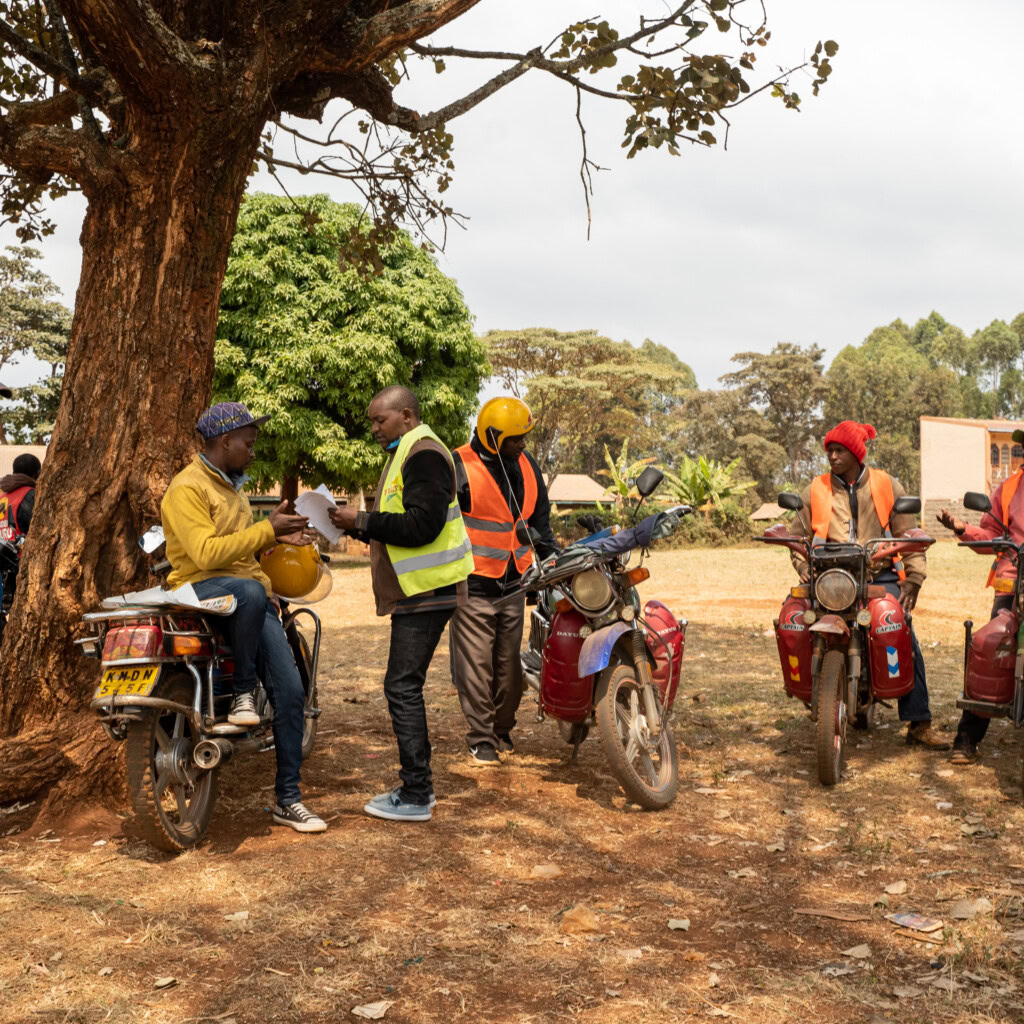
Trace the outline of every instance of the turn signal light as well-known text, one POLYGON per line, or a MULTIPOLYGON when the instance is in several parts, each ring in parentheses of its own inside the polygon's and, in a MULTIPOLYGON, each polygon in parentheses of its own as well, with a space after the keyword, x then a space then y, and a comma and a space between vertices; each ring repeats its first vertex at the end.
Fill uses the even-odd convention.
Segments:
POLYGON ((997 578, 993 580, 993 589, 998 593, 1013 593, 1016 580, 1008 578, 997 578))
POLYGON ((199 637, 185 636, 174 636, 172 640, 172 654, 178 656, 190 656, 199 654, 202 649, 202 641, 199 637))
POLYGON ((556 602, 555 607, 556 612, 565 613, 573 610, 573 603, 567 598, 563 597, 556 602))
POLYGON ((810 584, 802 584, 791 587, 791 596, 794 598, 809 598, 811 595, 810 584))
POLYGON ((650 572, 648 568, 640 566, 632 569, 623 574, 625 578, 630 584, 634 586, 650 578, 650 572))

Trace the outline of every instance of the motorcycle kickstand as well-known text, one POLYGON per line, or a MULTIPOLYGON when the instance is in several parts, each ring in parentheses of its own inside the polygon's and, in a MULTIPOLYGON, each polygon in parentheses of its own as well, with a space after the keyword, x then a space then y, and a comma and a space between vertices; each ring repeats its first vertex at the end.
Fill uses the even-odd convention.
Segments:
POLYGON ((570 759, 570 765, 576 762, 579 749, 583 738, 578 730, 574 736, 572 753, 570 759))

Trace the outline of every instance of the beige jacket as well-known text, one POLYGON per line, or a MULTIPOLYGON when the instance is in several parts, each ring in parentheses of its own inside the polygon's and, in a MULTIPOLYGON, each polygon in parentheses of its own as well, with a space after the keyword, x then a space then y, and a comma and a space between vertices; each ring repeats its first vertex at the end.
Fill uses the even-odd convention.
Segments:
MULTIPOLYGON (((866 469, 855 486, 858 512, 858 526, 856 542, 861 544, 884 535, 869 488, 866 469)), ((850 542, 851 514, 850 500, 842 483, 832 475, 833 502, 827 540, 837 542, 850 542)), ((811 490, 809 486, 801 494, 803 506, 794 519, 789 530, 795 535, 802 535, 809 539, 813 537, 811 522, 811 490)), ((908 581, 921 585, 928 574, 925 553, 914 553, 902 555, 908 581)), ((918 525, 916 516, 903 514, 894 516, 890 528, 894 536, 901 536, 909 529, 918 525)), ((807 564, 804 556, 794 553, 791 559, 802 580, 807 578, 807 564)), ((892 559, 885 559, 872 565, 868 573, 873 579, 880 571, 892 569, 892 559)), ((894 500, 907 493, 897 479, 891 477, 894 500)))

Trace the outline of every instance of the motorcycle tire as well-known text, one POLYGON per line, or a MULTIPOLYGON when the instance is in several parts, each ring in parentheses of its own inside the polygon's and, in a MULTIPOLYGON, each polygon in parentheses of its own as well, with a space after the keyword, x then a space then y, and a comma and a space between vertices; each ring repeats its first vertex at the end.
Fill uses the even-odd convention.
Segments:
POLYGON ((828 650, 824 657, 817 689, 817 700, 816 747, 819 779, 822 785, 829 786, 837 784, 840 780, 845 751, 846 729, 846 712, 842 697, 845 686, 845 656, 841 650, 828 650))
POLYGON ((595 691, 596 713, 601 743, 614 775, 628 798, 646 810, 660 810, 674 802, 678 786, 678 757, 674 737, 667 721, 663 722, 662 731, 657 743, 657 764, 639 734, 645 727, 642 714, 643 698, 633 665, 613 664, 601 674, 595 691))
MULTIPOLYGON (((199 738, 185 714, 153 708, 146 711, 142 719, 128 724, 126 752, 128 790, 137 825, 144 839, 158 849, 174 853, 194 848, 204 837, 211 819, 219 790, 219 769, 202 770, 192 761, 192 749, 199 738)), ((193 699, 194 684, 191 677, 183 672, 174 672, 158 682, 152 695, 190 706, 193 699)))
MULTIPOLYGON (((310 681, 305 697, 304 708, 304 713, 317 707, 317 682, 313 677, 312 655, 305 637, 299 632, 299 646, 305 666, 305 678, 310 681)), ((301 755, 303 762, 311 753, 315 744, 318 728, 318 718, 307 715, 304 719, 301 749, 301 755)))

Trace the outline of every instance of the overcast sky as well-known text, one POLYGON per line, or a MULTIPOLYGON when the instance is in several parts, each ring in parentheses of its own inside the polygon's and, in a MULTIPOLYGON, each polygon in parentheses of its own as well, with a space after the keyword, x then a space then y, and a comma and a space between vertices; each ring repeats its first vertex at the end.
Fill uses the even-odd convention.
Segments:
MULTIPOLYGON (((714 386, 736 351, 769 349, 778 340, 821 344, 832 354, 897 316, 912 321, 934 309, 968 331, 1024 311, 1024 266, 1019 239, 1024 221, 1024 83, 1017 54, 1024 31, 1022 0, 979 0, 969 5, 942 0, 766 0, 773 37, 758 74, 800 60, 819 38, 839 41, 833 77, 817 99, 795 79, 805 104, 797 115, 764 95, 736 112, 728 150, 689 149, 678 158, 652 151, 627 162, 620 151, 624 106, 584 100, 590 156, 610 169, 596 177, 590 242, 578 173, 580 150, 572 90, 548 75, 530 74, 453 123, 456 171, 450 203, 470 218, 467 231, 453 231, 439 263, 461 286, 479 329, 548 326, 564 330, 588 328, 639 343, 647 336, 672 348, 695 369, 701 387, 714 386)), ((639 11, 660 12, 659 1, 609 0, 589 6, 581 0, 487 0, 434 38, 437 43, 487 48, 527 47, 547 42, 565 23, 598 10, 625 31, 639 11)), ((46 267, 71 305, 79 277, 82 201, 75 195, 57 205, 58 232, 42 243, 46 267)), ((459 68, 452 62, 444 76, 424 68, 398 97, 421 112, 444 103, 497 69, 488 63, 459 68)), ((286 178, 289 191, 328 191, 341 201, 355 197, 328 179, 286 178)), ((4 372, 10 383, 28 383, 36 374, 27 366, 4 372)), ((277 192, 274 181, 261 175, 255 187, 277 192)), ((16 242, 10 228, 1 228, 0 244, 16 242)))

